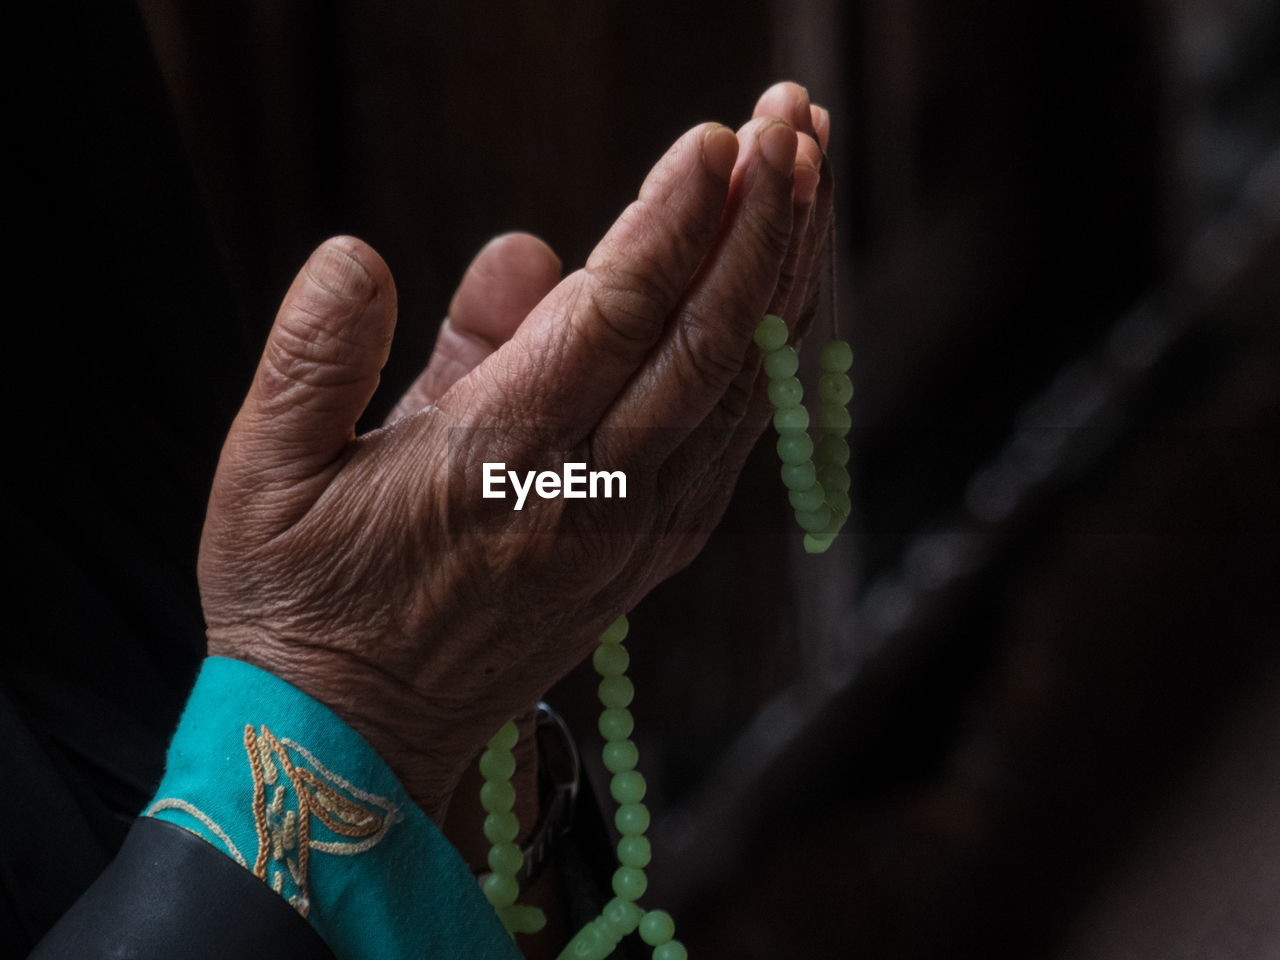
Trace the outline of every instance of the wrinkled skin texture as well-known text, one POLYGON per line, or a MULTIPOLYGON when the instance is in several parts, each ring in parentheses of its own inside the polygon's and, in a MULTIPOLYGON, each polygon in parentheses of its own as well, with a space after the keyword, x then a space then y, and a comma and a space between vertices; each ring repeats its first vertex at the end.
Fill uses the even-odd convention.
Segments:
POLYGON ((588 655, 602 628, 692 559, 721 515, 745 457, 770 417, 753 329, 765 312, 781 313, 794 329, 812 312, 831 201, 830 181, 818 175, 828 119, 795 84, 779 84, 762 96, 753 119, 737 132, 710 123, 694 128, 671 147, 582 269, 561 280, 559 262, 541 241, 520 233, 497 238, 481 251, 460 284, 431 360, 384 427, 357 438, 353 427, 372 395, 390 346, 398 304, 390 270, 370 247, 351 237, 332 238, 311 255, 283 301, 248 396, 226 439, 211 496, 198 565, 210 653, 257 663, 329 705, 371 742, 428 814, 443 824, 451 795, 489 735, 588 655), (500 460, 517 469, 554 469, 564 457, 628 474, 627 500, 530 500, 522 511, 478 496, 481 463, 500 460))

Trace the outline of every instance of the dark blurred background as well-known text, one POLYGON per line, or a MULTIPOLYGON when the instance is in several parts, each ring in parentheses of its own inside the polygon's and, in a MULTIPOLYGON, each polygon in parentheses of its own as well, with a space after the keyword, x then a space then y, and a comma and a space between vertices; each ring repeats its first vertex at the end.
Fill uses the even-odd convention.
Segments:
MULTIPOLYGON (((855 346, 855 520, 827 557, 807 557, 787 516, 770 443, 757 450, 721 529, 693 567, 656 591, 632 616, 638 738, 655 818, 649 904, 670 908, 694 957, 1280 958, 1280 48, 1280 8, 1263 0, 1035 3, 920 0, 359 4, 341 1, 142 2, 43 12, 25 38, 33 95, 22 149, 32 180, 59 185, 33 198, 40 305, 17 318, 74 388, 48 382, 39 364, 19 377, 20 402, 44 410, 33 455, 5 481, 27 505, 14 542, 37 546, 18 584, 20 630, 33 649, 10 655, 4 687, 25 734, 65 756, 53 772, 116 813, 86 828, 107 856, 127 815, 144 801, 202 641, 192 576, 200 515, 216 451, 280 296, 311 248, 336 231, 360 234, 384 255, 398 279, 402 326, 368 423, 379 421, 425 360, 456 280, 487 237, 512 228, 535 231, 576 268, 671 139, 702 119, 739 124, 773 79, 794 78, 831 110, 838 205, 838 325, 855 346), (102 716, 149 695, 155 716, 128 734, 137 754, 84 775, 85 760, 122 748, 58 726, 55 706, 67 698, 58 637, 92 618, 103 639, 145 637, 143 664, 108 694, 95 689, 110 663, 80 666, 73 692, 102 716), (169 400, 85 429, 86 400, 149 394, 169 400), (68 576, 101 593, 103 610, 50 611, 51 583, 68 576), (59 272, 90 250, 76 286, 59 272), (101 325, 84 330, 85 311, 106 299, 101 325)), ((593 751, 593 679, 581 672, 551 694, 593 751)), ((7 840, 6 874, 26 855, 7 840)))

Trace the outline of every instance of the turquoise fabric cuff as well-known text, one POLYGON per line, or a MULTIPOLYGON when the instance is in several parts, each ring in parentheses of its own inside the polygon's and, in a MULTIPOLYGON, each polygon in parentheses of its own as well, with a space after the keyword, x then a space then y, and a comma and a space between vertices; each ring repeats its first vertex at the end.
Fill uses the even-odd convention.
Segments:
POLYGON ((271 886, 314 926, 340 960, 387 960, 458 957, 516 960, 521 956, 463 861, 425 814, 411 801, 392 772, 362 737, 322 704, 272 674, 235 659, 210 658, 204 663, 169 750, 165 775, 145 815, 164 819, 197 833, 271 886))

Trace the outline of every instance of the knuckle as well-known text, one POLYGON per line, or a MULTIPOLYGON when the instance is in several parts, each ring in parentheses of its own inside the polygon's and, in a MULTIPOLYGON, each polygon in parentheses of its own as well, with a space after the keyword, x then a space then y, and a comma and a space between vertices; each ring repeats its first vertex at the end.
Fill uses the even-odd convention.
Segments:
POLYGON ((771 271, 776 271, 779 265, 786 257, 790 249, 792 233, 790 210, 773 209, 763 208, 752 205, 743 210, 743 219, 745 228, 755 242, 755 246, 760 250, 761 258, 772 263, 771 271))
POLYGON ((598 325, 606 336, 617 342, 639 344, 648 347, 665 319, 677 295, 658 264, 650 262, 628 262, 620 260, 588 268, 588 282, 586 291, 586 333, 598 325))
POLYGON ((683 346, 682 352, 687 358, 693 373, 703 385, 721 391, 730 386, 742 370, 742 353, 733 347, 731 338, 727 336, 727 330, 717 329, 692 313, 687 315, 676 329, 683 346))

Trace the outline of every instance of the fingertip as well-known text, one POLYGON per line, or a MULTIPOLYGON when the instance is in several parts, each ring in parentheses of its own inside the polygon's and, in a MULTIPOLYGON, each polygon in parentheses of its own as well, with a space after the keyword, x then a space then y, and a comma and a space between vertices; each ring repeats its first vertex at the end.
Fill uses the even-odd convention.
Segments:
POLYGON ((563 264, 548 244, 533 234, 512 232, 493 237, 480 251, 472 261, 450 304, 449 319, 456 330, 485 341, 492 349, 506 341, 527 314, 559 281, 563 264))
POLYGON ((704 133, 702 141, 702 158, 705 169, 713 176, 723 181, 728 182, 735 165, 739 149, 739 141, 731 129, 719 124, 711 124, 704 133))
POLYGON ((303 268, 304 275, 320 292, 339 299, 364 303, 370 302, 382 292, 393 287, 392 275, 388 266, 379 254, 365 242, 353 236, 342 235, 328 239, 313 251, 303 268))
POLYGON ((768 88, 757 101, 753 117, 774 116, 784 119, 795 129, 806 130, 810 124, 810 98, 807 89, 794 81, 781 81, 768 88))
POLYGON ((514 274, 528 279, 556 282, 562 274, 563 264, 550 245, 535 235, 523 232, 509 232, 493 237, 473 260, 473 265, 482 266, 486 272, 504 277, 514 274))
POLYGON ((757 131, 756 136, 760 151, 766 161, 775 168, 789 175, 794 167, 797 144, 797 133, 785 120, 775 119, 763 126, 757 131))

